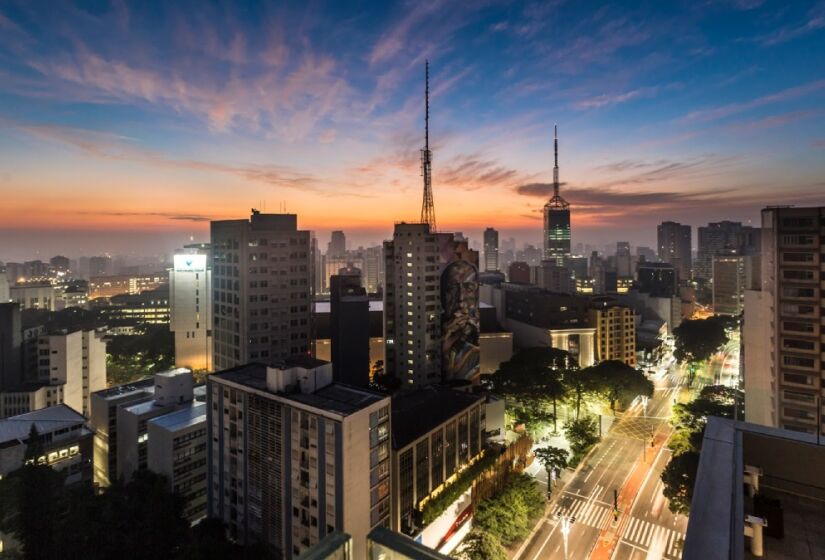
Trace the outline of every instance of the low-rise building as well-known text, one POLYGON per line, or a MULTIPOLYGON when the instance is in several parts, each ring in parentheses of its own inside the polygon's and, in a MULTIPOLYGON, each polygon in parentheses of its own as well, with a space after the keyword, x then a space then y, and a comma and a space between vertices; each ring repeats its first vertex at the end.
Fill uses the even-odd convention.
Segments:
MULTIPOLYGON (((393 489, 391 529, 415 536, 424 528, 419 525, 418 513, 428 500, 453 481, 469 465, 481 456, 486 428, 486 409, 484 396, 437 386, 428 386, 412 392, 395 396, 392 405, 392 467, 393 489)), ((438 543, 444 535, 439 535, 433 539, 438 543)))
POLYGON ((89 281, 89 299, 110 298, 119 295, 128 294, 132 295, 147 291, 155 290, 168 282, 168 277, 162 273, 157 274, 137 275, 121 275, 93 276, 89 281))
POLYGON ((66 474, 65 484, 92 484, 92 433, 86 426, 85 416, 65 405, 61 404, 0 420, 0 479, 22 467, 28 459, 43 465, 47 465, 66 474), (27 459, 26 451, 30 444, 29 437, 33 426, 37 431, 42 454, 38 457, 27 459))
POLYGON ((154 378, 147 378, 136 382, 113 387, 92 393, 90 400, 91 413, 89 420, 90 427, 94 433, 94 484, 105 488, 117 480, 118 466, 117 461, 118 455, 117 438, 118 428, 118 408, 134 404, 149 401, 154 397, 154 378))
POLYGON ((10 287, 10 296, 11 300, 19 304, 22 309, 38 309, 50 311, 54 311, 56 302, 56 292, 54 287, 49 282, 33 282, 29 283, 19 283, 10 287))
POLYGON ((154 390, 151 400, 122 406, 117 408, 117 477, 126 481, 130 480, 135 472, 148 468, 149 440, 148 421, 184 408, 191 408, 195 399, 195 389, 194 380, 190 371, 182 368, 170 371, 154 374, 154 390))

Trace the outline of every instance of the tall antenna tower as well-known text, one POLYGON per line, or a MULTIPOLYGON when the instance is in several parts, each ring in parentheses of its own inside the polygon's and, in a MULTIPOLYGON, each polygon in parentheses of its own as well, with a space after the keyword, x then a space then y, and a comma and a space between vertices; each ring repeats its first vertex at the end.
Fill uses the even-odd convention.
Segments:
POLYGON ((545 208, 559 209, 568 209, 569 205, 565 199, 560 196, 559 168, 558 159, 558 142, 557 125, 554 125, 554 151, 555 163, 553 171, 553 196, 545 206, 545 208))
POLYGON ((436 222, 432 189, 431 176, 431 171, 432 153, 429 148, 429 70, 428 61, 425 61, 425 140, 424 147, 421 151, 421 156, 422 174, 424 181, 424 190, 420 221, 429 225, 431 233, 436 231, 436 222))

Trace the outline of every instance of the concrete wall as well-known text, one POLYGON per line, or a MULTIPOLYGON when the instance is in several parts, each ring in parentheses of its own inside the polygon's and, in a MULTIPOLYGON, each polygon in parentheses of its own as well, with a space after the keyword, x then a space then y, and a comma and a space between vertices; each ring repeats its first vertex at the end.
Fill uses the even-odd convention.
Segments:
POLYGON ((764 292, 747 290, 744 299, 744 319, 742 332, 745 405, 745 420, 752 423, 775 427, 777 426, 775 380, 771 355, 771 333, 772 314, 769 302, 770 295, 764 292))

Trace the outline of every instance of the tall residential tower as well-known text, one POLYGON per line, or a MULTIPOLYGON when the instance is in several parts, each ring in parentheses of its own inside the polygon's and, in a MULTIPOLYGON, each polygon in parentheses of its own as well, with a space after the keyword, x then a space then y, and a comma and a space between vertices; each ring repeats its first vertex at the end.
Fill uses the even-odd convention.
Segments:
POLYGON ((310 232, 298 230, 296 214, 263 214, 253 209, 250 219, 215 221, 211 222, 213 291, 213 369, 218 370, 253 362, 276 365, 290 356, 310 354, 311 312, 311 265, 310 232))

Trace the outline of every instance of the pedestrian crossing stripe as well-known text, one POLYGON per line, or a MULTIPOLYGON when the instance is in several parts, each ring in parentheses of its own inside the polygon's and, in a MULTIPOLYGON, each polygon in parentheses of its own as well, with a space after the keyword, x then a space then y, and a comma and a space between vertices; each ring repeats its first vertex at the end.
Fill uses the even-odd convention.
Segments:
POLYGON ((664 555, 673 558, 681 558, 681 548, 685 538, 685 534, 638 518, 632 517, 623 534, 622 540, 632 544, 640 546, 646 549, 650 547, 652 543, 664 541, 664 555))
POLYGON ((596 503, 577 500, 568 507, 558 507, 554 509, 553 514, 558 516, 559 515, 573 516, 575 519, 575 524, 581 524, 597 528, 601 528, 606 520, 611 514, 611 508, 596 503))

